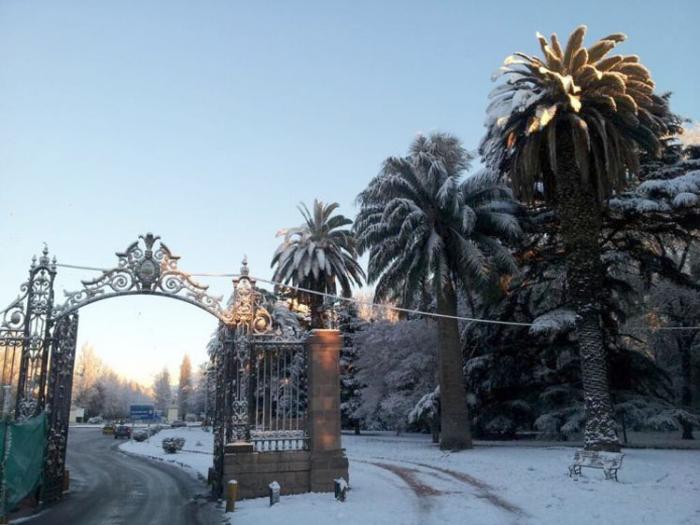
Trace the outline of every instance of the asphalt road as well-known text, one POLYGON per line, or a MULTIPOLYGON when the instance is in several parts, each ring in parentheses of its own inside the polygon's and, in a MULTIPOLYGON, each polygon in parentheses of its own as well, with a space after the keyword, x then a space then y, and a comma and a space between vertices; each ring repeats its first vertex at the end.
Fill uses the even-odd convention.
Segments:
POLYGON ((179 468, 159 462, 124 454, 117 449, 120 442, 111 436, 102 436, 100 429, 88 428, 72 428, 69 433, 67 459, 67 465, 70 472, 71 488, 63 500, 25 523, 38 525, 221 525, 223 516, 208 499, 208 491, 205 484, 179 468))

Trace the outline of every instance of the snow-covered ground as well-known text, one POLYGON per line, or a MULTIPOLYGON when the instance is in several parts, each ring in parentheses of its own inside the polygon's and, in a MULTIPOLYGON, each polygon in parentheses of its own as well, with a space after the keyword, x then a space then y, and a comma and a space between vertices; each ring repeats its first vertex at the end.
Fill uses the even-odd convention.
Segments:
MULTIPOLYGON (((428 436, 378 434, 362 436, 343 435, 343 441, 350 459, 350 491, 346 503, 335 502, 332 494, 311 494, 282 497, 280 503, 271 508, 266 498, 239 502, 231 523, 241 525, 264 523, 268 525, 315 525, 338 523, 346 525, 421 524, 538 524, 659 524, 668 525, 700 523, 700 452, 683 450, 626 449, 619 483, 604 480, 601 470, 586 469, 578 481, 570 480, 567 469, 573 454, 572 448, 559 446, 517 446, 512 443, 482 445, 472 450, 458 453, 444 453, 431 443, 428 436)), ((173 456, 164 454, 160 448, 160 439, 173 435, 187 438, 186 450, 211 451, 211 435, 198 429, 166 430, 151 438, 151 443, 130 443, 122 445, 126 450, 188 465, 205 476, 211 461, 211 455, 184 451, 173 456)))
POLYGON ((210 432, 206 432, 198 427, 183 427, 171 429, 165 429, 152 436, 143 442, 137 442, 133 440, 126 441, 119 446, 125 452, 149 457, 173 463, 186 468, 205 479, 207 478, 208 470, 212 465, 213 436, 210 432), (185 444, 182 450, 175 454, 165 453, 162 448, 162 440, 169 437, 181 437, 185 439, 185 444))

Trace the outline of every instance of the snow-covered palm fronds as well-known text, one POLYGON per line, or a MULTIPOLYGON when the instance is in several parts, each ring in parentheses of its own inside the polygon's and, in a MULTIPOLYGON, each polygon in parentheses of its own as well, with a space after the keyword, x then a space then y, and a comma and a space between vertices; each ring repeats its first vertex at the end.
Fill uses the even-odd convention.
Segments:
POLYGON ((565 49, 561 47, 556 34, 548 41, 543 35, 537 34, 543 54, 542 58, 519 53, 507 57, 494 79, 503 76, 506 80, 492 91, 486 124, 488 131, 479 149, 490 167, 509 173, 517 196, 529 201, 537 198, 536 183, 543 180, 545 196, 549 200, 555 193, 558 160, 563 134, 573 142, 575 161, 584 183, 590 184, 600 200, 623 187, 629 173, 636 173, 639 169, 639 147, 656 154, 660 147, 659 138, 668 133, 668 105, 666 99, 654 94, 655 85, 648 70, 640 63, 638 56, 607 55, 615 46, 626 39, 625 35, 618 33, 604 37, 588 48, 582 46, 587 26, 580 26, 571 35, 565 49))
POLYGON ((332 215, 339 206, 337 203, 325 204, 321 201, 314 200, 313 211, 309 210, 304 203, 298 207, 305 221, 302 226, 281 231, 277 236, 284 236, 284 240, 273 255, 271 266, 275 267, 274 280, 321 292, 336 294, 337 282, 344 297, 350 297, 353 284, 360 286, 364 278, 364 272, 357 261, 357 254, 353 233, 345 226, 350 226, 353 221, 340 214, 332 215))
POLYGON ((411 146, 408 156, 400 158, 391 157, 386 160, 381 171, 357 198, 361 207, 355 225, 360 253, 369 251, 368 281, 376 283, 375 298, 392 300, 404 305, 410 304, 421 291, 434 284, 443 283, 450 279, 461 280, 470 287, 492 281, 497 272, 513 273, 515 269, 510 253, 503 243, 519 236, 520 228, 515 214, 517 207, 509 190, 498 183, 496 175, 486 172, 464 178, 471 158, 457 138, 447 134, 437 133, 427 137, 419 136, 411 146))

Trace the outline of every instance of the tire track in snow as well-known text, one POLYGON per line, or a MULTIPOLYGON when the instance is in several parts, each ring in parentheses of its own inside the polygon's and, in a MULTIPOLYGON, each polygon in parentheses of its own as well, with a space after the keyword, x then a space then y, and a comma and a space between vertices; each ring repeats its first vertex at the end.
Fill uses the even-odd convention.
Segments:
POLYGON ((407 463, 434 470, 448 475, 457 480, 469 485, 474 488, 479 492, 479 496, 487 500, 495 506, 510 513, 525 517, 527 514, 524 510, 500 496, 494 493, 494 488, 485 482, 468 474, 440 467, 437 467, 429 464, 407 461, 407 463))
POLYGON ((403 481, 411 490, 417 498, 419 514, 423 517, 417 521, 421 524, 427 523, 426 519, 431 512, 432 503, 428 498, 432 496, 438 496, 446 493, 422 482, 415 475, 421 472, 414 468, 409 468, 393 464, 376 462, 361 460, 352 460, 356 462, 368 464, 387 471, 393 474, 403 481))

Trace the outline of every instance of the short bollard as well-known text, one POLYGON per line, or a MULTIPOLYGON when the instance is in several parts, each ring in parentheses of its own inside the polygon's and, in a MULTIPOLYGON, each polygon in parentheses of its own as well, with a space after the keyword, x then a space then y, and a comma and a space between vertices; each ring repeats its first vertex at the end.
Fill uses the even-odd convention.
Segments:
POLYGON ((67 492, 70 488, 70 471, 67 469, 64 470, 63 485, 63 492, 67 492))
POLYGON ((346 480, 342 477, 334 480, 335 494, 335 499, 341 502, 345 502, 348 488, 348 484, 346 480))
POLYGON ((277 503, 279 503, 280 495, 280 486, 278 482, 274 481, 269 484, 269 493, 270 507, 277 503))
POLYGON ((226 512, 234 512, 235 508, 235 503, 237 499, 238 491, 238 482, 235 480, 231 480, 227 483, 226 500, 226 512))

